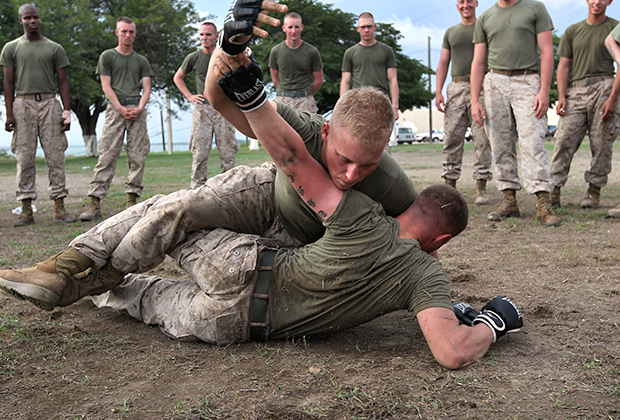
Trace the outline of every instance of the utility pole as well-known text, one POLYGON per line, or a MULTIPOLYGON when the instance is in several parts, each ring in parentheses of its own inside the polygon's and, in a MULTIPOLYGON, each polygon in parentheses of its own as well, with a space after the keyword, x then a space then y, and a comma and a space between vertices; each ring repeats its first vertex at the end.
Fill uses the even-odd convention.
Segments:
MULTIPOLYGON (((428 40, 428 66, 429 70, 428 77, 428 88, 429 94, 432 94, 431 81, 431 38, 429 35, 428 40)), ((430 100, 428 106, 429 104, 429 138, 431 142, 433 137, 432 128, 433 127, 432 120, 432 100, 430 100)))
POLYGON ((162 141, 163 151, 166 151, 165 137, 164 130, 164 123, 163 116, 163 112, 160 108, 160 113, 161 129, 162 141))
POLYGON ((166 90, 166 96, 167 116, 168 138, 168 143, 169 149, 168 154, 171 155, 173 154, 173 146, 172 133, 171 114, 170 99, 170 95, 168 90, 166 90))

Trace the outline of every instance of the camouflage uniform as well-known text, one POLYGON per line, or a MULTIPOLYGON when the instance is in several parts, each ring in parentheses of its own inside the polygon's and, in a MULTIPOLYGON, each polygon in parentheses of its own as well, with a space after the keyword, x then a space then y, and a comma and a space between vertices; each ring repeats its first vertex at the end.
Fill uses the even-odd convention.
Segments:
POLYGON ((283 103, 288 105, 292 107, 299 112, 306 111, 313 113, 317 113, 318 107, 315 99, 313 95, 302 97, 289 97, 279 96, 276 94, 275 100, 283 103))
POLYGON ((553 191, 554 186, 550 176, 548 158, 544 143, 547 127, 547 117, 537 118, 533 108, 534 100, 540 89, 540 78, 539 74, 516 75, 510 76, 489 72, 484 78, 483 90, 486 115, 485 130, 490 140, 497 171, 497 186, 500 191, 521 189, 521 181, 519 177, 516 145, 518 141, 521 158, 523 185, 526 191, 531 194, 542 191, 549 192, 553 191))
MULTIPOLYGON (((483 127, 474 122, 471 114, 470 91, 470 82, 451 82, 447 88, 447 99, 444 120, 445 134, 443 156, 443 167, 442 178, 459 180, 461 174, 464 140, 467 127, 471 126, 475 148, 475 154, 473 180, 491 181, 493 176, 491 172, 492 156, 490 144, 483 127)), ((481 103, 484 98, 481 94, 481 103)))
POLYGON ((221 229, 210 231, 199 231, 192 234, 185 241, 174 248, 170 253, 181 268, 193 278, 195 282, 181 281, 153 276, 131 274, 126 276, 122 284, 103 294, 91 298, 98 307, 109 307, 119 310, 126 310, 128 314, 150 325, 158 325, 167 336, 177 339, 197 339, 222 346, 235 342, 244 342, 250 339, 250 318, 253 295, 257 279, 257 266, 263 251, 273 245, 266 239, 253 235, 241 235, 221 229))
POLYGON ((207 162, 212 147, 213 137, 215 134, 215 141, 219 152, 221 168, 222 174, 235 166, 235 154, 238 150, 239 145, 235 135, 235 128, 229 123, 215 110, 207 103, 204 104, 196 104, 192 116, 192 121, 190 141, 190 150, 193 156, 191 183, 191 188, 195 188, 204 184, 208 178, 207 169, 207 162))
MULTIPOLYGON (((148 113, 144 110, 135 121, 125 119, 111 104, 106 107, 106 116, 101 138, 99 139, 98 146, 99 159, 94 169, 94 176, 88 192, 89 196, 102 199, 106 196, 114 175, 117 163, 123 144, 124 136, 127 131, 126 147, 129 170, 124 192, 140 196, 143 188, 142 183, 145 166, 146 157, 150 150, 150 141, 148 136, 146 122, 148 113)), ((137 108, 139 105, 126 105, 126 108, 137 108)))
POLYGON ((287 232, 276 215, 274 200, 275 165, 271 163, 257 168, 239 166, 210 179, 201 187, 190 190, 181 190, 165 196, 157 195, 126 210, 106 220, 73 240, 70 245, 95 263, 95 268, 101 268, 109 261, 115 269, 125 273, 140 273, 153 268, 163 261, 167 252, 186 239, 188 233, 204 229, 222 228, 250 234, 255 234, 274 240, 278 246, 298 247, 303 244, 287 232))
POLYGON ((66 179, 65 170, 65 151, 68 145, 65 133, 61 131, 62 109, 60 104, 52 93, 52 97, 38 101, 34 99, 26 99, 18 94, 13 103, 13 112, 16 122, 16 126, 12 141, 11 150, 16 155, 17 165, 17 182, 18 190, 16 194, 17 200, 36 199, 37 195, 35 179, 36 175, 35 162, 37 143, 37 137, 39 137, 49 172, 49 196, 51 200, 67 197, 68 193, 65 184, 66 179))
POLYGON ((612 168, 611 162, 612 158, 613 144, 620 131, 620 119, 618 115, 620 105, 616 102, 616 113, 605 121, 601 121, 600 114, 603 105, 610 95, 614 79, 613 76, 594 84, 570 88, 567 93, 567 110, 566 115, 560 117, 555 138, 555 146, 551 166, 551 176, 555 185, 562 188, 566 183, 572 160, 574 154, 581 144, 586 133, 589 132, 589 138, 592 155, 589 169, 584 174, 585 182, 600 187, 606 186, 609 174, 612 168))

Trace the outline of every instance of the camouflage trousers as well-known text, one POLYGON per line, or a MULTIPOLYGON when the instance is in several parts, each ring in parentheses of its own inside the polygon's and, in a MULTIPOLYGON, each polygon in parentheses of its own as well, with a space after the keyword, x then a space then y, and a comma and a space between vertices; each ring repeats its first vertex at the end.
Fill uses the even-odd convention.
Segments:
POLYGON ((122 283, 104 294, 91 298, 98 307, 108 307, 126 312, 135 318, 151 325, 156 325, 169 337, 186 340, 200 340, 222 346, 235 342, 241 342, 250 340, 250 315, 253 294, 258 274, 258 267, 262 251, 273 246, 268 240, 254 235, 242 235, 221 229, 210 231, 199 231, 189 235, 187 239, 172 249, 169 254, 177 261, 179 266, 193 278, 194 282, 134 274, 127 275, 122 283))
POLYGON ((274 188, 276 168, 272 162, 256 168, 239 166, 209 179, 204 185, 196 189, 182 190, 166 195, 158 195, 137 204, 107 219, 72 241, 69 245, 91 259, 97 269, 109 263, 116 269, 125 273, 142 273, 159 265, 170 251, 187 239, 189 233, 205 229, 225 229, 239 233, 259 235, 270 239, 280 247, 298 247, 303 244, 293 237, 283 226, 275 211, 274 188))
MULTIPOLYGON (((471 126, 475 148, 475 157, 473 167, 473 179, 490 181, 493 177, 491 172, 492 158, 490 143, 483 127, 474 122, 471 114, 470 93, 470 82, 450 82, 447 88, 447 99, 444 120, 445 135, 443 153, 443 165, 442 178, 456 180, 460 178, 463 155, 463 149, 467 127, 471 126)), ((483 96, 480 101, 483 102, 483 96)))
POLYGON ((235 166, 235 154, 238 150, 239 145, 235 135, 235 128, 229 123, 215 110, 208 104, 196 104, 192 116, 192 122, 189 148, 193 156, 191 182, 191 188, 195 188, 204 184, 208 178, 207 167, 207 162, 212 146, 214 134, 220 158, 221 172, 223 173, 235 166))
MULTIPOLYGON (((150 141, 148 136, 146 123, 147 117, 146 111, 142 112, 136 120, 126 120, 112 105, 108 105, 106 109, 105 121, 98 144, 99 159, 94 169, 94 176, 87 195, 101 199, 106 196, 112 182, 123 144, 125 133, 127 134, 126 147, 129 171, 125 185, 125 192, 141 196, 143 187, 142 182, 144 173, 146 157, 150 150, 150 141)), ((127 108, 136 108, 138 105, 127 105, 127 108)))
POLYGON ((551 163, 551 177, 556 186, 563 187, 567 181, 571 163, 575 153, 580 146, 586 133, 588 133, 592 158, 590 162, 590 168, 584 174, 585 182, 600 187, 606 186, 612 167, 612 158, 613 144, 620 131, 619 107, 617 102, 615 115, 602 122, 600 112, 611 91, 614 79, 610 78, 588 86, 570 88, 567 92, 567 98, 566 115, 559 118, 558 128, 555 137, 555 145, 551 163))
POLYGON ((523 185, 526 191, 531 194, 542 191, 551 192, 554 187, 550 175, 547 153, 544 148, 544 140, 547 128, 547 117, 537 118, 533 108, 536 96, 540 89, 540 76, 536 74, 508 76, 490 72, 484 76, 484 102, 486 115, 485 130, 490 141, 497 172, 497 186, 500 191, 508 189, 521 190, 521 182, 518 172, 518 161, 516 147, 518 141, 521 158, 523 185))
POLYGON ((59 101, 55 98, 41 100, 27 99, 17 96, 13 104, 13 112, 16 122, 10 150, 16 155, 16 177, 17 189, 16 196, 17 200, 31 199, 35 200, 38 196, 36 188, 36 173, 35 162, 38 137, 43 151, 48 169, 49 189, 49 199, 54 200, 68 196, 66 185, 65 160, 65 151, 68 145, 65 134, 62 130, 62 109, 59 101))
POLYGON ((290 97, 276 96, 275 100, 282 103, 286 104, 292 107, 296 110, 300 112, 305 111, 312 113, 317 113, 318 109, 314 95, 303 97, 290 97))

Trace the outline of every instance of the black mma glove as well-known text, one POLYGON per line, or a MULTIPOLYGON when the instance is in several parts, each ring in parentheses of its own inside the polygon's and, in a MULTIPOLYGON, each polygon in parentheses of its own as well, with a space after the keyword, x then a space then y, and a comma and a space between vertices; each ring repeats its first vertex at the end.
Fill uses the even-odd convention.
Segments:
POLYGON ((253 111, 263 105, 267 101, 267 96, 262 81, 263 73, 261 68, 256 61, 252 61, 248 68, 241 66, 236 70, 228 73, 224 78, 218 80, 218 84, 228 99, 235 103, 243 113, 253 111))
POLYGON ((481 312, 473 321, 473 325, 482 322, 489 326, 493 332, 494 336, 494 343, 501 337, 507 333, 519 331, 523 325, 523 321, 519 310, 510 300, 502 296, 497 296, 489 302, 482 308, 481 312))
POLYGON ((480 313, 467 303, 459 302, 452 302, 453 308, 457 318, 460 323, 468 326, 472 326, 474 320, 480 313))
POLYGON ((232 0, 226 15, 221 36, 218 37, 218 47, 221 47, 226 54, 230 56, 235 56, 245 50, 251 39, 253 28, 261 10, 262 0, 232 0), (245 42, 239 42, 236 38, 249 36, 245 42))

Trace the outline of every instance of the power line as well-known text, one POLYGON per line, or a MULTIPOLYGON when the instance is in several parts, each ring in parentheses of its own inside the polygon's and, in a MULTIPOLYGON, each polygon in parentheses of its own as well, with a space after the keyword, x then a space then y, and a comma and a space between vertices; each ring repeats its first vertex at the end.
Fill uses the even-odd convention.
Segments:
POLYGON ((446 10, 454 8, 454 5, 451 5, 444 8, 431 13, 424 16, 422 16, 416 19, 410 20, 410 22, 415 22, 424 19, 428 17, 442 12, 446 10))

